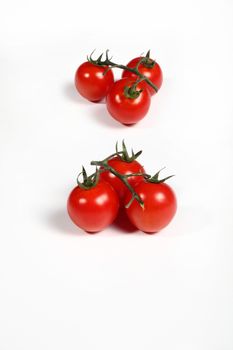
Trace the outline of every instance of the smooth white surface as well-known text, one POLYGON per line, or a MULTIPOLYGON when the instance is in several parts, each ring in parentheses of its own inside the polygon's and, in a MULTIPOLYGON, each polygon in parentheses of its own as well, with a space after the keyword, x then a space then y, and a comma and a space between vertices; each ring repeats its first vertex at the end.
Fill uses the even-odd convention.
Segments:
POLYGON ((0 237, 0 350, 7 350, 78 350, 152 349, 167 350, 233 350, 233 294, 232 145, 233 113, 232 94, 233 72, 233 5, 232 1, 147 1, 143 3, 72 1, 25 1, 1 1, 0 26, 0 211, 1 218, 0 237), (176 177, 170 181, 178 196, 179 206, 177 216, 168 228, 157 235, 149 236, 142 233, 126 234, 113 227, 97 235, 88 235, 78 230, 69 220, 66 213, 66 200, 82 164, 90 171, 89 160, 104 158, 113 148, 116 141, 123 139, 136 150, 143 149, 142 161, 150 174, 166 165, 165 175, 175 173, 176 177), (100 52, 109 47, 116 61, 126 62, 149 48, 162 66, 165 78, 161 91, 154 97, 149 115, 135 127, 124 127, 108 117, 104 104, 91 104, 79 97, 72 86, 75 69, 95 47, 100 52))

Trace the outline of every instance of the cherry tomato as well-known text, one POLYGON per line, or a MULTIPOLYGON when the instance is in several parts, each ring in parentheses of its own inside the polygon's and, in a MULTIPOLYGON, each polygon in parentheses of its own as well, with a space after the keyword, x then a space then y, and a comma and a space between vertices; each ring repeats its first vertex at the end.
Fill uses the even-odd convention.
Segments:
MULTIPOLYGON (((146 115, 149 109, 151 100, 150 95, 147 89, 143 89, 139 95, 131 98, 125 90, 132 87, 135 82, 128 78, 117 80, 111 88, 107 96, 107 108, 112 117, 123 124, 129 125, 137 123, 140 120, 146 115)), ((140 82, 136 89, 138 93, 142 87, 140 82)))
POLYGON ((84 62, 77 70, 75 76, 75 84, 76 88, 81 95, 85 98, 93 102, 97 102, 105 98, 110 88, 114 82, 114 77, 112 72, 110 69, 106 74, 102 74, 106 71, 106 67, 94 65, 93 63, 88 62, 84 62))
MULTIPOLYGON (((143 181, 134 188, 144 203, 144 208, 141 207, 139 203, 135 200, 132 203, 126 210, 128 216, 130 220, 138 229, 147 233, 152 233, 157 232, 167 226, 174 216, 176 212, 177 204, 175 195, 171 187, 164 183, 152 183, 143 181)), ((125 200, 125 204, 128 204, 131 198, 131 194, 127 194, 125 200)))
POLYGON ((85 231, 94 233, 102 230, 112 223, 115 219, 117 215, 119 207, 119 200, 117 194, 109 183, 100 180, 95 186, 88 189, 83 189, 78 186, 74 188, 70 195, 68 199, 67 207, 68 211, 70 217, 74 223, 85 231))
MULTIPOLYGON (((158 89, 162 86, 163 76, 162 71, 158 63, 150 59, 149 59, 152 63, 151 67, 145 63, 141 63, 138 68, 140 73, 141 73, 151 80, 157 87, 158 89), (153 62, 155 62, 154 64, 153 66, 153 62)), ((138 57, 133 59, 126 65, 130 68, 135 68, 140 60, 142 59, 142 57, 138 57)), ((136 79, 137 75, 127 70, 124 70, 122 74, 123 79, 124 78, 132 78, 136 79)), ((142 81, 142 86, 148 88, 149 91, 151 95, 155 94, 156 91, 144 81, 143 83, 142 81)))
MULTIPOLYGON (((132 162, 127 162, 121 159, 120 157, 116 156, 108 161, 108 164, 119 173, 123 175, 129 175, 133 173, 145 173, 143 166, 138 162, 136 160, 130 161, 132 162)), ((123 205, 123 200, 125 196, 129 191, 123 182, 117 177, 109 171, 104 171, 100 176, 102 179, 112 185, 118 195, 120 199, 120 201, 123 205)), ((127 179, 130 185, 133 187, 140 183, 143 179, 143 177, 139 176, 131 176, 127 178, 127 179)))

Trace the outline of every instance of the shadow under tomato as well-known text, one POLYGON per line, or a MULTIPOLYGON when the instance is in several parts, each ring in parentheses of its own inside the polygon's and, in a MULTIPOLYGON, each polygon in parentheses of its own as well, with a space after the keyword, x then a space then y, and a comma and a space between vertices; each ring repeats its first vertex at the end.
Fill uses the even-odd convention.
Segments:
POLYGON ((94 121, 105 126, 110 127, 116 129, 123 129, 125 126, 117 121, 111 117, 107 110, 106 105, 106 101, 102 100, 98 102, 92 102, 87 100, 80 95, 76 89, 73 82, 72 84, 71 82, 64 85, 63 92, 66 98, 67 98, 72 102, 78 104, 84 105, 88 105, 93 107, 92 114, 94 121))
POLYGON ((89 101, 80 95, 78 91, 76 89, 74 83, 70 82, 66 84, 65 84, 63 89, 65 97, 66 97, 73 102, 77 103, 86 104, 105 104, 105 102, 104 100, 98 101, 89 101))
POLYGON ((114 227, 119 230, 119 233, 133 233, 138 232, 138 230, 130 221, 123 207, 119 211, 118 215, 116 219, 112 225, 114 227))
POLYGON ((85 232, 73 224, 66 211, 67 210, 60 210, 62 209, 50 213, 46 219, 47 224, 61 233, 65 234, 78 235, 82 234, 85 232))
POLYGON ((88 101, 83 98, 77 91, 73 83, 70 82, 70 83, 65 84, 63 88, 63 92, 65 97, 69 99, 71 102, 84 104, 88 104, 88 101))
POLYGON ((131 127, 135 126, 136 124, 137 123, 128 124, 122 123, 122 125, 123 125, 130 128, 131 127))
POLYGON ((93 110, 93 114, 92 112, 93 117, 98 124, 102 124, 102 125, 116 129, 124 129, 125 127, 125 126, 117 121, 108 113, 106 105, 101 104, 101 106, 98 106, 98 103, 96 103, 96 107, 93 110))

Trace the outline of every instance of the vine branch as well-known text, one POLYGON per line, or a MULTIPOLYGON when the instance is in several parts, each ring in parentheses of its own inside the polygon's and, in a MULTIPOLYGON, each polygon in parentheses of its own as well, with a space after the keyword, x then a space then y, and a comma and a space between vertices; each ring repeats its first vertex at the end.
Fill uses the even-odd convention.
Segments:
POLYGON ((145 76, 144 74, 140 73, 139 69, 139 65, 144 62, 145 58, 148 59, 148 57, 142 57, 142 58, 137 64, 135 68, 131 68, 127 66, 120 64, 118 64, 112 61, 112 58, 109 58, 108 54, 109 50, 106 50, 105 57, 105 59, 101 59, 103 58, 103 53, 95 60, 92 58, 94 51, 92 52, 90 56, 87 57, 88 61, 92 63, 93 64, 100 66, 107 66, 105 73, 105 75, 107 71, 112 68, 118 68, 123 70, 127 70, 136 75, 142 80, 146 81, 146 83, 152 87, 156 92, 158 91, 158 87, 154 84, 152 83, 150 79, 145 76))

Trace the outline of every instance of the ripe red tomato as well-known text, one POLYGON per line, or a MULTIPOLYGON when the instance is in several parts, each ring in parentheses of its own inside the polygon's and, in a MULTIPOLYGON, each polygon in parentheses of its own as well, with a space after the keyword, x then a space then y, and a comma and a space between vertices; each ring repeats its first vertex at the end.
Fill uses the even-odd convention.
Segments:
MULTIPOLYGON (((121 159, 120 157, 116 156, 108 161, 108 164, 119 173, 123 175, 129 175, 133 173, 140 173, 144 174, 146 172, 145 171, 143 167, 140 163, 135 160, 128 162, 121 159)), ((120 199, 120 201, 123 205, 123 200, 125 196, 129 191, 125 185, 120 179, 110 172, 110 171, 107 170, 100 174, 101 179, 102 179, 112 185, 118 195, 120 199)), ((143 177, 139 176, 131 176, 127 178, 127 179, 130 185, 133 187, 140 183, 143 179, 143 177)))
MULTIPOLYGON (((163 76, 162 71, 158 63, 156 61, 153 66, 153 60, 149 59, 152 63, 151 67, 145 63, 141 63, 138 68, 140 73, 141 73, 151 80, 152 83, 156 85, 158 89, 162 86, 163 76)), ((133 59, 126 65, 130 68, 135 68, 140 60, 142 59, 142 57, 138 57, 133 59)), ((136 79, 137 77, 138 76, 131 72, 130 71, 124 70, 122 74, 123 79, 124 78, 132 78, 136 79)), ((151 95, 155 94, 156 91, 144 81, 143 83, 142 81, 142 86, 148 88, 149 91, 151 95)))
POLYGON ((115 219, 117 215, 119 207, 119 200, 117 194, 109 183, 103 181, 99 181, 96 185, 88 189, 83 189, 78 186, 74 188, 70 194, 67 205, 68 212, 70 217, 75 224, 84 230, 88 232, 97 232, 102 230, 112 223, 115 219))
POLYGON ((113 73, 110 69, 105 75, 104 73, 107 67, 99 66, 95 65, 89 62, 84 62, 77 70, 75 76, 75 84, 76 88, 81 95, 85 98, 93 102, 97 102, 105 98, 110 88, 114 82, 114 78, 113 73))
MULTIPOLYGON (((171 187, 164 183, 152 183, 143 181, 134 188, 144 203, 144 208, 141 207, 139 203, 135 200, 132 203, 129 208, 125 209, 130 220, 138 229, 147 233, 152 233, 157 232, 167 226, 174 216, 176 212, 177 204, 175 195, 171 187)), ((125 200, 125 204, 128 204, 131 198, 131 194, 127 194, 125 200)))
MULTIPOLYGON (((129 125, 137 123, 140 120, 146 115, 149 109, 151 100, 150 95, 147 89, 143 89, 142 92, 135 97, 129 97, 125 89, 132 87, 135 82, 128 78, 118 80, 118 81, 114 83, 109 92, 107 96, 107 108, 112 117, 123 124, 129 125)), ((137 86, 137 92, 142 88, 141 83, 137 86)))

